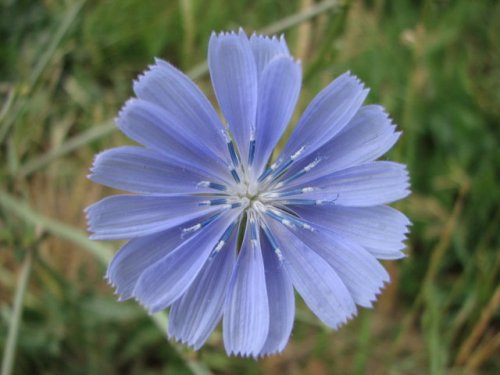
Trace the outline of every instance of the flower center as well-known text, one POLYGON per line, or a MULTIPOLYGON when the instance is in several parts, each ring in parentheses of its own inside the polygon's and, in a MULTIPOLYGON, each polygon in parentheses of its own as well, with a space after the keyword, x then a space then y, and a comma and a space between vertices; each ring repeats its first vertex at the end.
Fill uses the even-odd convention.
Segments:
POLYGON ((246 184, 246 197, 250 199, 251 200, 258 199, 259 192, 258 188, 259 186, 258 182, 254 181, 251 181, 246 184))
POLYGON ((261 196, 264 193, 260 191, 261 186, 258 181, 245 174, 239 184, 235 184, 234 188, 233 188, 235 192, 234 197, 240 200, 241 204, 248 209, 252 209, 252 208, 256 202, 263 203, 261 196))

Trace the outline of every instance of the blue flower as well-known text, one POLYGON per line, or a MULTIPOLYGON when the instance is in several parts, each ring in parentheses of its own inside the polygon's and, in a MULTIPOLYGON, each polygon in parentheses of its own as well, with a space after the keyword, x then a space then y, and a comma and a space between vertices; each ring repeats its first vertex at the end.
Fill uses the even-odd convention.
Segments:
POLYGON ((383 108, 377 105, 362 105, 369 91, 350 73, 341 75, 316 96, 303 113, 283 150, 273 163, 269 161, 292 116, 301 88, 301 66, 290 54, 284 39, 253 35, 249 38, 241 32, 212 34, 209 45, 208 60, 211 79, 224 122, 206 97, 189 78, 165 61, 159 60, 134 83, 135 98, 125 104, 116 121, 120 130, 144 147, 128 146, 111 149, 96 156, 90 177, 96 183, 138 194, 109 196, 87 209, 91 238, 98 240, 128 239, 109 265, 107 277, 122 300, 134 298, 153 313, 170 307, 168 335, 196 349, 201 347, 222 319, 224 344, 228 354, 259 357, 282 351, 290 338, 295 312, 294 288, 322 323, 335 329, 357 314, 357 306, 370 307, 389 276, 377 259, 401 259, 409 221, 403 214, 385 205, 407 196, 409 192, 408 174, 405 166, 394 162, 376 160, 391 148, 400 136, 383 108))

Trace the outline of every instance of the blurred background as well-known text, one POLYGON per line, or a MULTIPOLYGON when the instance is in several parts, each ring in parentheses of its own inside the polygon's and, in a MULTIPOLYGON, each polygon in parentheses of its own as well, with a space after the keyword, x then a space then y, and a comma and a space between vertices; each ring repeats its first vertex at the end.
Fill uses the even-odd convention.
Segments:
POLYGON ((3 374, 389 374, 500 374, 500 180, 500 1, 403 0, 325 0, 149 1, 131 0, 0 0, 0 350, 3 374), (199 353, 166 340, 166 315, 150 316, 132 301, 120 304, 103 278, 106 263, 120 244, 88 241, 83 208, 112 192, 85 179, 95 152, 131 142, 116 130, 112 119, 131 93, 132 80, 159 56, 189 73, 213 100, 205 63, 208 40, 212 30, 235 30, 240 26, 250 32, 284 33, 292 53, 303 61, 304 83, 295 118, 319 90, 341 73, 349 69, 372 89, 367 101, 384 105, 404 134, 387 158, 409 164, 413 195, 395 206, 408 215, 413 222, 405 260, 385 263, 392 277, 373 310, 362 310, 357 318, 336 332, 326 329, 299 300, 297 321, 289 344, 283 354, 259 360, 226 357, 219 329, 199 353))

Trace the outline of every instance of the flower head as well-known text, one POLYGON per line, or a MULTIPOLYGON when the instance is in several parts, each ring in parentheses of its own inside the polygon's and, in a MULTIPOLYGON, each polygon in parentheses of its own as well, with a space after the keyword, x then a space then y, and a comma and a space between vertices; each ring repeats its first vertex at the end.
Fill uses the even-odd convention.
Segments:
POLYGON ((108 267, 107 277, 123 301, 133 297, 153 313, 170 307, 168 335, 197 349, 201 347, 222 318, 224 343, 227 353, 254 357, 281 352, 286 345, 292 329, 295 311, 294 288, 321 321, 335 329, 357 314, 357 305, 369 308, 389 276, 377 259, 400 259, 409 222, 404 215, 385 205, 408 195, 408 175, 404 165, 377 159, 392 147, 400 135, 381 106, 362 104, 368 92, 357 78, 346 72, 322 90, 304 111, 281 154, 271 163, 272 155, 292 116, 301 86, 301 66, 290 54, 284 39, 253 35, 249 38, 242 32, 213 34, 209 42, 208 60, 211 79, 224 121, 219 116, 206 97, 189 78, 166 62, 159 60, 134 83, 135 98, 125 104, 117 119, 118 126, 126 135, 145 147, 126 146, 105 151, 96 157, 90 178, 101 184, 137 194, 108 197, 88 208, 88 221, 93 240, 128 239, 108 267))

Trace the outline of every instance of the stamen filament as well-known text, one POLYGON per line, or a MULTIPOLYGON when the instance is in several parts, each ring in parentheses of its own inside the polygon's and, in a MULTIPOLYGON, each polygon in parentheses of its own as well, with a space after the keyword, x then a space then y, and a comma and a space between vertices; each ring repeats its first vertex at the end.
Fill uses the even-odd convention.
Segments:
POLYGON ((258 181, 261 182, 265 180, 270 174, 273 181, 282 175, 295 161, 303 152, 305 150, 305 146, 303 146, 293 154, 290 157, 286 162, 280 165, 275 163, 269 168, 265 170, 263 174, 258 178, 258 181))
POLYGON ((215 199, 203 201, 198 204, 201 206, 211 206, 220 205, 228 203, 228 199, 222 198, 218 198, 220 199, 215 199))
POLYGON ((254 139, 250 141, 249 147, 248 164, 250 167, 253 163, 255 154, 255 143, 256 143, 255 139, 254 139))
POLYGON ((230 172, 234 180, 239 184, 241 181, 241 180, 236 170, 232 168, 230 172))
POLYGON ((316 158, 315 160, 303 168, 298 172, 291 176, 279 182, 279 183, 274 187, 279 188, 292 181, 297 179, 307 173, 317 165, 318 165, 321 160, 321 158, 316 158))
POLYGON ((199 188, 200 187, 205 187, 210 188, 215 190, 226 191, 227 189, 228 188, 224 185, 218 183, 214 183, 209 181, 202 181, 198 183, 199 188))
POLYGON ((211 257, 215 256, 224 246, 231 235, 237 223, 237 221, 236 221, 230 225, 223 234, 215 247, 211 255, 211 257))
POLYGON ((220 210, 213 215, 202 221, 196 224, 191 226, 191 227, 184 228, 183 227, 181 236, 183 236, 187 234, 196 232, 197 231, 211 223, 219 216, 221 215, 224 210, 220 210))
POLYGON ((279 211, 274 209, 268 209, 265 213, 272 218, 277 221, 283 224, 289 228, 293 229, 297 226, 303 229, 314 231, 314 230, 310 225, 296 217, 284 212, 279 211))
POLYGON ((234 145, 235 144, 231 141, 228 141, 227 143, 227 147, 231 158, 232 164, 233 162, 233 167, 236 168, 239 166, 239 159, 236 152, 234 145))
POLYGON ((305 187, 303 188, 295 189, 287 191, 279 192, 271 192, 262 194, 262 198, 267 199, 277 199, 289 196, 291 196, 309 193, 310 193, 319 189, 318 188, 310 187, 305 187))
POLYGON ((282 262, 283 260, 283 256, 281 251, 278 245, 276 240, 272 234, 267 226, 262 222, 261 227, 265 234, 272 248, 277 256, 279 261, 282 262))
POLYGON ((286 205, 310 205, 308 206, 314 205, 318 206, 327 205, 335 205, 335 201, 338 199, 339 195, 337 192, 337 195, 335 199, 331 200, 324 200, 302 199, 295 199, 283 200, 279 203, 286 205))

